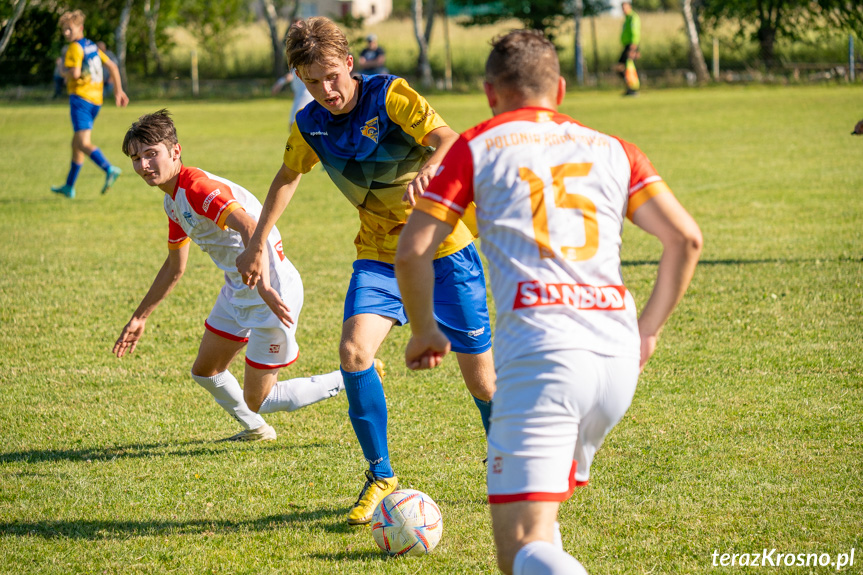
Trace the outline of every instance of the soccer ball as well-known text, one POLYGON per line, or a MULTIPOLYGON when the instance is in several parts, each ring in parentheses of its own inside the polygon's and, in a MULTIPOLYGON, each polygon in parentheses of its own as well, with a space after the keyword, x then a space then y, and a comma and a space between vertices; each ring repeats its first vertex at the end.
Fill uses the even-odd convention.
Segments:
POLYGON ((413 555, 422 555, 431 552, 442 538, 443 523, 441 513, 436 503, 426 494, 416 490, 405 489, 395 491, 384 498, 374 511, 371 523, 373 536, 379 548, 391 556, 413 555))

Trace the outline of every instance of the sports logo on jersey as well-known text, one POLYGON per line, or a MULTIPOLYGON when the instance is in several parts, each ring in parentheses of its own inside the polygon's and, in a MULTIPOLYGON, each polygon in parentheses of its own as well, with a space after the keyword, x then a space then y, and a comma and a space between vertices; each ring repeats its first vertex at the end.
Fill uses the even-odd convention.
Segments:
POLYGON ((367 137, 376 143, 378 143, 379 130, 378 121, 378 116, 377 116, 366 122, 361 131, 361 134, 366 137, 367 137))
POLYGON ((550 122, 553 118, 553 113, 548 111, 538 111, 536 117, 536 122, 550 122))
POLYGON ((193 225, 192 215, 189 211, 183 211, 183 216, 189 225, 193 225))
POLYGON ((560 283, 546 284, 539 281, 519 282, 512 309, 556 305, 571 307, 582 310, 599 310, 614 311, 626 309, 625 297, 626 288, 620 285, 602 286, 595 286, 583 284, 572 284, 560 283))
POLYGON ((282 242, 281 240, 275 244, 275 250, 280 259, 280 261, 284 261, 285 260, 285 256, 283 250, 282 242))
POLYGON ((503 458, 499 456, 496 456, 493 461, 492 470, 492 474, 501 474, 503 471, 503 458))
POLYGON ((221 190, 216 189, 207 196, 204 201, 202 206, 203 212, 207 212, 212 202, 215 198, 221 194, 221 190))
POLYGON ((280 344, 273 344, 269 346, 269 353, 279 353, 280 349, 280 344))

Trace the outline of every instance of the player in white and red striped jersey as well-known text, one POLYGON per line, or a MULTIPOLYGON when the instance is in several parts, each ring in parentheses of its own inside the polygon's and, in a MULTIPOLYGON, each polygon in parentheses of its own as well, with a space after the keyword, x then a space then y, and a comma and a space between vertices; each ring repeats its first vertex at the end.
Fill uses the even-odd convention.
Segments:
POLYGON ((449 152, 401 234, 395 267, 413 335, 405 359, 411 369, 436 367, 450 348, 431 317, 430 259, 437 246, 473 201, 497 310, 494 343, 497 383, 488 442, 488 492, 500 568, 506 574, 586 573, 582 565, 562 549, 556 521, 559 504, 570 496, 576 484, 586 485, 594 453, 631 404, 639 372, 655 349, 657 335, 689 285, 703 243, 699 229, 637 146, 591 129, 556 111, 566 92, 554 46, 537 31, 519 30, 496 40, 486 67, 485 91, 495 117, 465 132, 449 152), (620 252, 624 217, 661 240, 663 251, 653 292, 638 318, 633 298, 622 282, 620 252))
POLYGON ((195 242, 224 273, 225 282, 205 323, 205 332, 191 372, 192 378, 214 396, 215 401, 242 425, 244 430, 228 439, 238 441, 274 440, 277 434, 259 414, 279 411, 292 411, 333 396, 344 388, 340 370, 316 377, 277 381, 279 369, 294 363, 300 351, 296 339, 296 327, 303 301, 303 286, 298 272, 282 251, 280 234, 275 227, 268 234, 264 282, 253 289, 244 284, 234 262, 254 232, 262 207, 258 199, 239 185, 199 169, 183 166, 174 123, 165 109, 142 117, 129 128, 123 143, 123 152, 132 159, 134 169, 148 185, 164 190, 164 208, 169 220, 168 258, 142 301, 114 345, 113 351, 118 357, 133 352, 144 331, 147 318, 174 287, 185 271, 190 242, 195 242), (242 347, 246 347, 246 365, 243 389, 228 368, 242 347))

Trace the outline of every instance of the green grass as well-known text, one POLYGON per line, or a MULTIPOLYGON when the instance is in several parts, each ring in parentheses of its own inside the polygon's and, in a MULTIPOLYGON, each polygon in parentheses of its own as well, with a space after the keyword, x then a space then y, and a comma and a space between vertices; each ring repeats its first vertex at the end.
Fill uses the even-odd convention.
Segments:
MULTIPOLYGON (((66 106, 0 105, 0 223, 3 228, 0 293, 0 573, 495 573, 494 552, 484 492, 484 443, 479 422, 452 360, 433 373, 408 374, 400 359, 409 330, 396 329, 380 351, 388 366, 391 451, 402 484, 428 492, 441 505, 445 523, 443 540, 432 556, 391 561, 378 552, 368 528, 347 528, 342 518, 358 492, 364 464, 350 425, 344 395, 295 413, 267 416, 281 436, 268 446, 212 443, 237 427, 187 375, 221 277, 206 257, 195 249, 184 280, 150 320, 144 341, 133 356, 118 361, 109 350, 166 255, 166 222, 159 192, 144 186, 118 151, 125 128, 139 115, 163 106, 158 102, 137 102, 127 109, 104 108, 93 138, 126 172, 107 196, 99 196, 102 174, 90 162, 83 168, 75 201, 54 197, 47 189, 65 178, 70 131, 66 106)), ((632 406, 596 458, 591 483, 561 507, 564 545, 595 574, 759 573, 765 569, 711 567, 712 552, 751 553, 775 547, 781 552, 838 554, 856 547, 856 565, 845 573, 860 573, 863 560, 863 398, 863 141, 847 135, 860 115, 861 88, 780 88, 666 90, 625 101, 615 94, 570 93, 562 109, 588 125, 632 140, 644 150, 702 227, 705 249, 690 291, 663 333, 658 352, 643 374, 632 406)), ((283 373, 303 376, 336 368, 342 300, 350 273, 357 216, 318 169, 307 176, 280 226, 288 253, 304 277, 306 300, 300 326, 301 360, 283 373)), ((200 166, 242 184, 262 198, 282 156, 289 102, 172 103, 186 164, 200 166)), ((627 225, 622 265, 627 283, 641 304, 649 294, 659 254, 658 242, 627 225)), ((458 130, 489 116, 480 96, 435 96, 432 103, 458 130)), ((783 573, 834 573, 829 567, 783 573)))

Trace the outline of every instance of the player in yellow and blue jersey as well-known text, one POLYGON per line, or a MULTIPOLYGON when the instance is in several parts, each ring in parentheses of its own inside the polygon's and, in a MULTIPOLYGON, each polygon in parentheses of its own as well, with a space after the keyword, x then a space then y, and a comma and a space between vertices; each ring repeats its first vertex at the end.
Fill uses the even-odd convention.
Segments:
POLYGON ((60 186, 52 186, 52 191, 68 198, 75 198, 75 183, 84 161, 87 156, 104 171, 106 175, 102 193, 106 193, 122 171, 110 163, 98 148, 91 143, 91 134, 94 122, 101 108, 103 100, 104 71, 106 67, 114 85, 114 95, 117 107, 125 107, 129 100, 123 89, 118 67, 91 41, 85 38, 83 32, 85 16, 79 9, 62 15, 59 24, 64 37, 69 44, 65 57, 63 74, 69 95, 71 117, 74 133, 72 143, 72 160, 65 184, 60 186))
MULTIPOLYGON (((407 323, 393 265, 399 235, 415 202, 434 175, 444 155, 458 138, 431 106, 402 79, 390 75, 351 76, 353 62, 344 33, 328 18, 318 17, 299 22, 290 28, 287 39, 287 58, 315 99, 298 113, 287 142, 282 165, 269 190, 255 234, 236 262, 246 284, 255 286, 262 271, 264 240, 296 191, 301 175, 320 162, 334 183, 359 212, 360 229, 355 241, 357 255, 345 303, 340 350, 340 358, 351 422, 369 467, 364 486, 346 521, 352 525, 368 523, 377 504, 398 485, 390 460, 387 439, 387 408, 382 383, 373 365, 375 354, 393 326, 407 323)), ((435 317, 451 342, 468 389, 479 409, 487 432, 494 379, 489 318, 483 271, 471 231, 460 221, 435 254, 435 317)))

